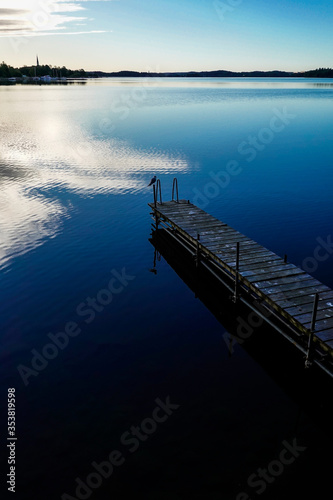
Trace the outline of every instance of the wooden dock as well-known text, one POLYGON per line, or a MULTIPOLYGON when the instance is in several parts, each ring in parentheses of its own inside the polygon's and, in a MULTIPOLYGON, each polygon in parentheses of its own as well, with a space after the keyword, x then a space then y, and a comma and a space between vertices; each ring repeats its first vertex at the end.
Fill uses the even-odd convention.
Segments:
POLYGON ((154 227, 156 231, 161 225, 180 241, 191 249, 197 260, 197 264, 206 262, 222 271, 233 284, 233 301, 241 300, 246 302, 250 298, 260 305, 260 311, 264 306, 266 313, 263 317, 274 317, 284 324, 289 340, 305 353, 306 366, 316 363, 333 377, 333 290, 320 282, 299 268, 222 222, 186 200, 175 200, 161 203, 156 201, 156 192, 154 188, 155 197, 154 202, 150 204, 155 223, 154 227))

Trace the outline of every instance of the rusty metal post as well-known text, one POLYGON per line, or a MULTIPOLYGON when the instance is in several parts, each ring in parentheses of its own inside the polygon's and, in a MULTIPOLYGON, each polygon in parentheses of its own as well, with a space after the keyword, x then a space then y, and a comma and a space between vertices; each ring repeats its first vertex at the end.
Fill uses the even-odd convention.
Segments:
POLYGON ((197 233, 197 242, 196 259, 196 266, 198 269, 200 258, 200 235, 201 234, 197 233))
POLYGON ((312 316, 311 327, 310 334, 308 342, 307 353, 305 361, 305 367, 308 368, 311 366, 312 362, 311 358, 312 350, 313 339, 315 328, 315 327, 319 297, 319 295, 320 294, 316 293, 314 298, 312 316))
POLYGON ((153 184, 153 192, 154 202, 154 206, 156 209, 157 200, 156 191, 155 184, 153 184))
POLYGON ((233 299, 234 303, 236 303, 238 299, 239 278, 239 260, 240 244, 241 243, 237 242, 236 249, 236 267, 235 282, 235 286, 233 299))
POLYGON ((162 199, 161 184, 160 179, 157 179, 156 184, 156 203, 157 201, 158 195, 159 193, 160 201, 160 205, 162 205, 163 204, 162 199))

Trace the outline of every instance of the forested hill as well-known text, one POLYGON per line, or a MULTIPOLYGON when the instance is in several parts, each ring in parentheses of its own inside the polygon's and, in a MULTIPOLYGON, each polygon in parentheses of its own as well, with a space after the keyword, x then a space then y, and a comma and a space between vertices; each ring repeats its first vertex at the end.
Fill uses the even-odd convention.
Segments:
POLYGON ((25 66, 17 68, 13 67, 3 62, 0 65, 0 78, 8 78, 12 77, 21 78, 25 76, 29 77, 46 75, 70 78, 89 78, 112 77, 194 77, 198 78, 203 77, 280 77, 297 77, 320 78, 333 78, 333 69, 329 68, 321 68, 304 72, 265 71, 239 72, 235 72, 224 70, 208 71, 194 72, 196 71, 186 72, 166 72, 162 73, 127 71, 112 72, 92 71, 85 71, 84 69, 72 70, 65 67, 57 67, 49 65, 29 66, 25 66))
POLYGON ((333 78, 333 69, 327 68, 322 68, 305 72, 287 72, 275 70, 276 71, 269 71, 235 72, 224 70, 193 72, 175 72, 165 73, 143 72, 128 71, 112 72, 109 73, 98 71, 86 73, 91 76, 95 77, 114 77, 118 76, 125 77, 198 77, 196 78, 205 77, 218 77, 222 78, 233 77, 291 77, 328 78, 333 78))

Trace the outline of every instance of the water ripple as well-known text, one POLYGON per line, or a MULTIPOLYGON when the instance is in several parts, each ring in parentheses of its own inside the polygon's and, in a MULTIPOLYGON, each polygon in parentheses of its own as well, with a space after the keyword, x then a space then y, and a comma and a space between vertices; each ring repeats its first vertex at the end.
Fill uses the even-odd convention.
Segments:
MULTIPOLYGON (((151 147, 147 148, 137 147, 129 141, 110 136, 101 137, 86 129, 83 123, 74 116, 72 107, 69 112, 67 99, 59 102, 44 98, 40 103, 24 90, 14 94, 17 100, 13 99, 13 94, 0 94, 2 113, 0 125, 1 138, 0 163, 0 182, 2 193, 0 204, 0 229, 2 236, 0 244, 0 266, 6 266, 14 256, 29 251, 60 232, 63 218, 70 215, 70 209, 64 202, 61 196, 61 192, 67 191, 84 197, 109 193, 115 194, 138 193, 146 189, 148 179, 152 173, 157 174, 184 171, 188 168, 187 160, 182 153, 166 151, 151 147), (20 98, 25 100, 24 106, 19 102, 20 98)), ((83 103, 79 101, 75 105, 77 109, 83 103)))

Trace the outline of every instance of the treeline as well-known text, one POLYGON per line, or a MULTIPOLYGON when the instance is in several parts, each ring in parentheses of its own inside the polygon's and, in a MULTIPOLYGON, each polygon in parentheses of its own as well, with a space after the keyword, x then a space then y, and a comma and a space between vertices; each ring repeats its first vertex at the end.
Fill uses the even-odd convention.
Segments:
POLYGON ((276 77, 276 78, 291 77, 333 78, 333 69, 327 68, 322 68, 305 72, 287 72, 276 70, 270 71, 235 72, 223 70, 210 71, 194 72, 195 71, 187 72, 176 72, 166 73, 144 72, 128 71, 110 72, 106 72, 98 71, 86 73, 87 77, 93 78, 110 77, 159 77, 169 77, 178 78, 185 77, 200 78, 207 77, 212 78, 217 77, 221 78, 236 77, 271 77, 269 78, 276 77))
POLYGON ((48 75, 53 76, 71 78, 77 78, 86 76, 86 72, 82 69, 76 70, 72 70, 68 69, 64 66, 60 67, 48 65, 30 66, 26 66, 15 68, 3 62, 0 65, 0 78, 8 78, 12 77, 21 78, 25 76, 28 77, 32 77, 36 76, 39 77, 48 75))
POLYGON ((90 77, 100 78, 98 77, 171 77, 175 78, 180 77, 191 77, 195 78, 206 77, 218 77, 222 78, 229 77, 242 77, 246 76, 255 77, 283 77, 294 76, 294 74, 289 72, 275 71, 261 72, 263 71, 245 72, 235 72, 223 70, 195 72, 194 71, 188 72, 175 72, 167 73, 145 72, 128 71, 113 72, 104 72, 98 71, 87 73, 90 77))
POLYGON ((150 72, 122 71, 116 72, 105 72, 99 71, 87 72, 83 69, 75 70, 68 69, 64 66, 60 67, 48 65, 30 66, 26 66, 15 68, 3 62, 0 65, 0 78, 8 78, 12 77, 21 78, 25 76, 30 77, 39 77, 48 75, 57 77, 76 78, 124 77, 211 77, 267 77, 298 77, 321 78, 333 78, 333 69, 329 68, 321 68, 304 72, 300 72, 268 71, 236 72, 223 70, 195 72, 186 72, 158 73, 150 72))
POLYGON ((333 78, 333 69, 329 68, 318 68, 320 69, 312 70, 305 72, 304 76, 308 77, 317 78, 333 78))

